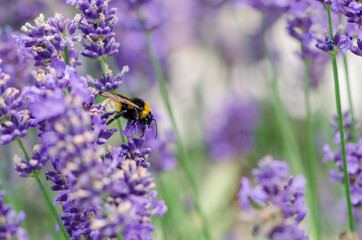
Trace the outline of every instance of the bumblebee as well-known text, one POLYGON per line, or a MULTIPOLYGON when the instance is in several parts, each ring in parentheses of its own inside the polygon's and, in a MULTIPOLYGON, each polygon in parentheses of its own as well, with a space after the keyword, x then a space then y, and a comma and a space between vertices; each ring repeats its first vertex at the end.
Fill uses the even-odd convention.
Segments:
POLYGON ((101 92, 98 94, 106 98, 102 103, 103 109, 108 113, 116 113, 113 117, 106 122, 106 125, 108 125, 118 118, 122 117, 132 122, 131 126, 137 123, 141 123, 143 126, 143 135, 146 125, 149 126, 155 120, 156 128, 156 134, 155 138, 157 138, 157 124, 156 120, 153 116, 152 111, 148 103, 143 100, 139 98, 128 98, 124 96, 115 93, 107 92, 101 92))

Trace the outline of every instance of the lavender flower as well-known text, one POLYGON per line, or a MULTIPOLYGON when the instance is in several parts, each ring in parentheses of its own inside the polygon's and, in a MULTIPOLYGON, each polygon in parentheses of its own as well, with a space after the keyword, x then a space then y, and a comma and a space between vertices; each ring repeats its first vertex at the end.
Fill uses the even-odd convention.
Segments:
POLYGON ((117 130, 116 128, 110 129, 108 129, 106 125, 105 126, 107 120, 108 114, 101 116, 101 114, 103 111, 101 104, 97 104, 90 107, 88 111, 92 114, 91 119, 92 131, 98 134, 97 140, 96 143, 100 145, 106 144, 108 140, 117 130))
MULTIPOLYGON (((1 73, 0 91, 2 143, 6 143, 26 133, 27 127, 36 125, 39 129, 38 136, 42 145, 35 145, 31 158, 28 162, 18 156, 14 158, 16 171, 22 176, 37 176, 49 159, 53 168, 46 173, 46 179, 54 183, 50 189, 59 193, 53 204, 61 204, 63 212, 60 217, 71 239, 97 239, 114 238, 121 233, 125 239, 151 239, 151 233, 154 229, 151 223, 151 217, 155 215, 161 216, 168 210, 163 200, 156 200, 155 183, 148 170, 150 164, 146 161, 151 150, 143 146, 144 139, 130 138, 127 145, 120 147, 108 147, 106 152, 102 146, 115 133, 116 129, 108 129, 106 123, 106 114, 102 115, 103 111, 102 106, 93 102, 99 93, 88 86, 87 79, 79 76, 74 67, 79 65, 77 53, 73 50, 75 43, 81 39, 75 34, 77 26, 83 33, 85 50, 82 55, 98 59, 113 55, 118 52, 114 29, 117 19, 115 15, 116 9, 109 9, 107 0, 76 0, 67 2, 73 4, 77 3, 77 8, 83 12, 83 18, 79 14, 72 20, 64 19, 59 13, 45 21, 43 14, 35 19, 36 27, 26 23, 21 29, 27 34, 13 37, 25 58, 35 60, 35 66, 43 66, 34 71, 34 85, 25 87, 20 95, 20 90, 9 88, 6 84, 10 76, 1 73), (70 66, 66 65, 67 60, 63 53, 67 47, 69 51, 70 66), (23 127, 12 123, 28 124, 23 127), (21 133, 15 135, 16 130, 21 133)), ((108 75, 98 80, 89 79, 98 89, 105 91, 116 89, 121 85, 124 75, 128 70, 126 66, 123 71, 114 78, 109 70, 108 75)))
POLYGON ((308 1, 303 1, 304 5, 300 6, 301 2, 295 2, 290 6, 295 8, 293 10, 290 9, 287 14, 288 18, 287 23, 287 28, 289 35, 296 39, 300 42, 301 48, 300 52, 298 54, 301 58, 301 59, 310 61, 309 67, 309 71, 310 83, 311 87, 316 87, 319 85, 321 77, 324 71, 325 66, 329 59, 329 56, 320 51, 316 50, 314 44, 315 38, 315 34, 313 30, 312 31, 313 27, 320 25, 319 18, 315 16, 320 14, 317 10, 315 0, 310 0, 308 1), (295 9, 299 9, 297 11, 295 9))
MULTIPOLYGON (((352 129, 352 121, 351 116, 349 111, 345 111, 342 115, 344 132, 345 136, 344 137, 346 141, 351 141, 353 136, 352 129)), ((340 144, 340 136, 338 122, 338 115, 333 115, 333 121, 331 124, 332 129, 333 127, 334 133, 334 140, 336 144, 340 144)))
POLYGON ((108 65, 106 65, 107 72, 107 76, 102 75, 100 79, 99 80, 95 80, 91 77, 89 75, 89 82, 94 85, 94 87, 100 90, 105 91, 109 91, 118 89, 122 84, 124 77, 124 76, 129 70, 128 66, 124 66, 121 72, 119 73, 115 76, 113 76, 112 71, 111 72, 108 68, 108 65))
POLYGON ((362 4, 357 0, 332 0, 331 3, 331 7, 336 13, 340 13, 346 16, 347 17, 347 21, 351 23, 361 24, 362 22, 362 4))
POLYGON ((56 58, 64 61, 63 51, 65 47, 69 47, 69 53, 70 65, 74 66, 79 65, 78 61, 78 54, 73 49, 75 42, 81 41, 79 35, 74 35, 78 24, 80 20, 80 15, 76 15, 73 20, 65 19, 60 13, 55 13, 54 17, 49 18, 45 21, 43 14, 40 14, 34 21, 36 26, 32 26, 29 22, 22 26, 21 30, 26 33, 18 36, 13 35, 14 40, 20 48, 20 52, 27 58, 35 60, 35 66, 48 66, 51 61, 56 58))
MULTIPOLYGON (((362 176, 361 174, 362 170, 361 166, 362 162, 360 155, 362 140, 360 137, 357 143, 346 143, 347 167, 347 171, 349 176, 350 182, 351 202, 356 211, 362 206, 362 190, 361 186, 362 176)), ((323 149, 325 153, 323 161, 332 161, 336 163, 337 169, 330 170, 330 177, 332 182, 338 181, 339 182, 344 183, 343 166, 341 154, 340 149, 332 151, 330 145, 325 145, 323 149)))
POLYGON ((136 161, 132 159, 125 160, 121 155, 121 148, 116 148, 108 147, 108 151, 103 162, 95 161, 90 161, 90 164, 96 169, 81 170, 83 173, 76 179, 68 174, 66 178, 62 177, 54 172, 47 172, 47 178, 52 180, 57 184, 52 187, 53 190, 63 190, 55 202, 61 204, 66 214, 62 219, 72 237, 89 236, 95 239, 101 239, 105 237, 114 237, 123 229, 122 233, 125 239, 134 239, 135 235, 139 239, 151 239, 150 231, 153 231, 153 227, 150 223, 150 217, 155 214, 162 216, 167 209, 163 201, 154 200, 156 195, 156 191, 149 192, 155 186, 150 175, 144 167, 138 166, 136 161))
MULTIPOLYGON (((115 237, 121 230, 126 239, 132 239, 135 235, 142 239, 150 239, 153 228, 150 222, 150 217, 156 214, 162 216, 167 209, 163 201, 155 200, 156 192, 151 190, 155 185, 145 166, 149 150, 135 151, 142 143, 136 139, 132 141, 123 149, 109 147, 107 153, 97 144, 104 143, 115 131, 109 132, 105 124, 105 120, 101 115, 102 111, 101 106, 93 104, 94 96, 91 89, 87 87, 87 79, 78 76, 73 68, 67 66, 57 75, 55 69, 38 74, 37 78, 40 83, 37 88, 29 88, 26 92, 29 98, 29 109, 39 122, 44 123, 39 126, 41 132, 40 137, 55 170, 46 173, 47 179, 53 181, 54 184, 51 189, 58 192, 58 196, 53 203, 61 205, 65 214, 60 217, 63 223, 72 239, 86 238, 99 239, 107 237, 115 237), (58 85, 66 81, 72 90, 65 96, 58 85), (47 82, 54 82, 49 86, 47 82)), ((24 165, 22 170, 26 172, 28 166, 24 165)))
POLYGON ((221 161, 226 159, 230 159, 240 154, 246 154, 253 148, 254 142, 254 131, 258 122, 258 112, 256 104, 252 102, 246 102, 239 98, 234 96, 227 99, 220 109, 207 119, 219 119, 218 123, 214 121, 209 123, 209 125, 205 131, 205 135, 209 150, 213 160, 217 161, 221 161), (220 118, 220 111, 226 114, 224 117, 220 118))
MULTIPOLYGON (((347 171, 350 183, 351 198, 351 202, 355 210, 357 213, 362 205, 362 158, 360 153, 362 148, 362 137, 360 137, 357 143, 351 142, 347 142, 345 147, 346 151, 347 171)), ((344 184, 344 180, 343 165, 341 151, 339 147, 336 150, 332 151, 332 149, 327 143, 323 148, 325 155, 322 162, 332 161, 336 164, 336 169, 330 169, 330 180, 333 182, 337 181, 344 184)), ((350 128, 351 124, 349 112, 343 113, 343 118, 347 121, 344 121, 344 128, 346 128, 346 133, 345 137, 347 141, 352 139, 351 138, 350 128)), ((340 141, 337 124, 333 123, 332 126, 336 131, 335 135, 334 140, 337 145, 340 145, 340 141)), ((336 117, 333 118, 336 120, 336 117)))
POLYGON ((268 156, 259 161, 259 168, 252 171, 257 186, 253 188, 250 180, 244 176, 241 180, 241 188, 238 194, 240 207, 246 212, 252 212, 251 206, 256 207, 253 213, 257 218, 257 223, 252 233, 257 237, 282 240, 290 239, 303 240, 308 239, 303 230, 298 227, 299 222, 303 220, 307 213, 307 207, 304 198, 304 189, 305 181, 304 177, 300 175, 294 178, 290 176, 288 163, 275 160, 270 156, 268 156))
MULTIPOLYGON (((99 214, 91 223, 91 228, 99 230, 100 235, 105 235, 108 231, 108 236, 114 236, 119 231, 119 227, 123 225, 123 234, 126 239, 151 239, 151 231, 153 231, 153 227, 150 223, 150 217, 154 215, 162 216, 167 211, 167 207, 164 205, 164 201, 155 200, 156 191, 150 191, 155 185, 150 175, 143 166, 137 166, 137 161, 130 159, 120 161, 105 162, 110 169, 109 182, 100 179, 98 184, 102 184, 103 188, 109 197, 106 198, 105 211, 109 213, 109 217, 99 214)), ((109 148, 110 152, 108 154, 114 160, 118 158, 120 153, 119 149, 113 149, 109 148)))
POLYGON ((136 161, 137 165, 140 165, 146 168, 150 168, 150 163, 146 161, 151 151, 151 149, 146 147, 144 147, 145 139, 143 138, 139 138, 128 136, 127 137, 127 144, 122 144, 121 146, 122 150, 121 155, 122 155, 124 159, 132 159, 136 161))
POLYGON ((132 126, 130 122, 127 122, 126 130, 120 131, 127 136, 127 144, 121 144, 122 150, 121 155, 126 159, 132 159, 136 160, 137 164, 157 172, 160 171, 169 171, 174 169, 177 164, 177 160, 172 152, 169 148, 170 144, 175 142, 174 136, 172 131, 166 132, 166 139, 162 139, 163 135, 157 135, 157 139, 155 139, 156 134, 156 128, 153 123, 150 128, 145 129, 145 136, 140 138, 135 137, 137 130, 143 131, 143 125, 136 126, 138 125, 136 124, 132 126), (149 162, 145 160, 150 159, 149 162))
POLYGON ((38 175, 46 163, 49 159, 46 148, 38 144, 33 147, 33 154, 29 162, 25 159, 22 159, 17 155, 14 156, 15 169, 19 174, 21 177, 36 176, 38 175))
POLYGON ((355 25, 354 28, 355 31, 347 35, 351 40, 352 41, 353 39, 357 39, 356 42, 357 40, 356 44, 354 44, 351 46, 350 46, 349 50, 356 55, 361 56, 362 56, 362 30, 359 25, 355 25))
MULTIPOLYGON (((11 205, 7 205, 4 203, 4 199, 5 191, 0 191, 0 239, 7 239, 28 240, 27 232, 22 228, 20 226, 21 222, 23 222, 25 218, 25 213, 21 211, 17 215, 16 213, 13 209, 11 205)), ((1 179, 0 181, 0 187, 1 185, 1 179)))
POLYGON ((51 188, 52 191, 57 191, 59 196, 54 199, 54 204, 60 204, 65 215, 61 215, 60 218, 69 235, 73 239, 78 239, 84 236, 88 236, 88 237, 92 234, 92 230, 90 228, 90 218, 93 213, 93 209, 83 209, 79 207, 73 199, 69 198, 69 196, 72 192, 69 188, 75 183, 75 179, 70 175, 63 175, 63 174, 51 171, 45 172, 46 179, 53 182, 54 184, 51 188))
POLYGON ((348 36, 342 35, 340 41, 338 45, 338 48, 342 50, 343 53, 346 53, 353 45, 352 38, 348 36))
POLYGON ((0 143, 4 145, 9 143, 17 138, 24 137, 27 133, 28 128, 36 126, 36 122, 31 116, 28 110, 24 107, 25 100, 18 89, 10 87, 8 87, 7 82, 11 77, 0 69, 0 128, 1 134, 0 139, 0 143))
MULTIPOLYGON (((362 56, 362 49, 360 29, 360 25, 362 22, 362 5, 359 1, 351 0, 332 0, 327 1, 319 1, 325 4, 331 5, 331 9, 337 14, 341 14, 345 16, 349 25, 353 25, 355 29, 355 32, 339 36, 338 42, 336 42, 336 39, 333 39, 335 45, 345 53, 349 50, 356 55, 362 56), (353 43, 353 39, 356 39, 357 44, 353 43)), ((327 50, 322 41, 318 41, 317 47, 325 51, 331 51, 331 44, 326 44, 328 45, 327 50)), ((329 40, 326 40, 330 43, 333 43, 329 40)), ((338 36, 338 32, 336 35, 338 36)))
POLYGON ((332 53, 337 53, 338 51, 338 45, 341 38, 341 35, 339 30, 336 34, 335 33, 332 40, 330 36, 327 31, 328 30, 323 30, 325 37, 324 39, 317 39, 317 42, 316 47, 325 52, 332 53))
POLYGON ((110 10, 108 4, 109 0, 76 0, 68 3, 72 4, 76 3, 77 8, 82 12, 83 16, 81 21, 78 26, 83 34, 83 43, 85 50, 81 52, 83 56, 96 59, 103 57, 112 56, 119 52, 118 51, 119 44, 115 40, 115 35, 114 29, 116 24, 118 20, 115 14, 116 14, 117 8, 111 8, 110 10))
MULTIPOLYGON (((352 43, 353 38, 351 35, 345 34, 343 32, 344 26, 340 25, 336 34, 334 35, 333 40, 331 39, 326 30, 324 30, 325 38, 324 43, 322 39, 317 39, 317 42, 316 47, 326 52, 331 53, 337 53, 340 49, 344 53, 345 53, 349 50, 356 54, 356 55, 360 55, 360 50, 358 46, 354 46, 353 41, 352 43)), ((356 41, 359 42, 359 40, 356 41)))

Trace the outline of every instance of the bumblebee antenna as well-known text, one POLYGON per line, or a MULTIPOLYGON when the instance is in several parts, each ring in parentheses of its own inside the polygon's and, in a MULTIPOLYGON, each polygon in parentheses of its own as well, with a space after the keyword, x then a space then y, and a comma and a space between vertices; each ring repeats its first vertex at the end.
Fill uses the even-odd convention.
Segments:
POLYGON ((156 119, 152 118, 154 119, 150 120, 155 122, 156 130, 155 140, 157 138, 158 134, 158 130, 157 123, 156 119))

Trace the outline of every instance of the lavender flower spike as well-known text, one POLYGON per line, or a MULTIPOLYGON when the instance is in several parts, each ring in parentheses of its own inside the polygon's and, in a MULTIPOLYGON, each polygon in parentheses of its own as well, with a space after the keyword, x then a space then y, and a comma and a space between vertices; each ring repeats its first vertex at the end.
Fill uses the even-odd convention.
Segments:
POLYGON ((26 159, 22 159, 17 155, 14 156, 15 169, 19 174, 21 177, 36 176, 38 175, 46 163, 49 159, 46 148, 38 144, 33 147, 33 152, 34 152, 29 162, 26 159))
POLYGON ((26 33, 18 36, 14 35, 12 37, 19 47, 19 52, 26 58, 35 60, 35 66, 48 66, 51 61, 55 58, 57 58, 64 61, 63 51, 65 47, 68 47, 70 63, 73 67, 79 65, 78 61, 78 54, 73 49, 75 43, 81 40, 80 36, 75 34, 77 26, 81 18, 79 13, 76 15, 73 20, 65 19, 60 13, 55 13, 54 17, 50 17, 46 21, 43 14, 40 14, 34 21, 36 26, 33 26, 29 23, 27 23, 20 29, 26 33))
POLYGON ((20 90, 15 88, 9 87, 7 83, 10 78, 8 74, 2 72, 2 70, 0 67, 0 134, 0 144, 4 145, 9 143, 17 138, 25 136, 29 127, 34 127, 36 123, 29 113, 29 111, 24 107, 24 103, 25 99, 20 95, 20 90))
POLYGON ((289 167, 287 163, 282 161, 274 160, 270 155, 260 160, 258 169, 253 169, 252 172, 257 186, 253 189, 250 179, 243 177, 241 180, 241 188, 238 194, 240 206, 246 212, 243 214, 249 213, 255 218, 256 224, 253 231, 253 235, 262 239, 283 240, 308 240, 309 238, 305 234, 303 230, 299 228, 298 224, 303 220, 307 213, 307 207, 304 198, 304 189, 305 181, 304 177, 300 175, 294 178, 290 176, 289 167), (252 207, 257 207, 252 211, 252 207), (269 220, 268 224, 264 223, 269 220))
MULTIPOLYGON (((345 135, 344 137, 347 142, 345 146, 346 154, 347 167, 347 171, 349 179, 350 186, 351 202, 353 207, 356 212, 359 212, 359 210, 362 206, 362 158, 361 154, 362 148, 362 136, 360 136, 357 143, 351 141, 351 134, 349 134, 350 123, 350 119, 349 112, 345 112, 343 115, 344 131, 345 135)), ((330 179, 332 183, 336 181, 344 184, 344 180, 342 156, 341 151, 339 147, 333 151, 331 147, 327 143, 323 148, 325 155, 322 162, 332 161, 336 164, 336 168, 330 170, 330 179)), ((337 126, 333 122, 332 127, 334 128, 335 132, 334 140, 337 145, 340 145, 340 137, 337 126)), ((358 219, 357 214, 355 217, 357 221, 358 219)), ((334 121, 337 119, 334 117, 334 121)))
POLYGON ((129 70, 129 66, 125 66, 121 69, 123 70, 115 76, 113 76, 112 71, 109 69, 107 64, 105 64, 105 66, 107 70, 106 72, 107 76, 102 75, 99 80, 95 80, 90 76, 88 76, 88 81, 94 85, 94 87, 100 90, 104 91, 108 91, 115 90, 121 86, 125 75, 129 70))
POLYGON ((119 44, 115 40, 116 35, 114 31, 115 26, 118 20, 115 14, 118 9, 114 8, 109 9, 108 4, 109 0, 76 0, 67 2, 70 4, 76 3, 79 10, 83 12, 83 17, 81 21, 78 25, 83 34, 83 43, 85 50, 81 52, 83 56, 96 59, 100 58, 114 55, 118 52, 119 44))

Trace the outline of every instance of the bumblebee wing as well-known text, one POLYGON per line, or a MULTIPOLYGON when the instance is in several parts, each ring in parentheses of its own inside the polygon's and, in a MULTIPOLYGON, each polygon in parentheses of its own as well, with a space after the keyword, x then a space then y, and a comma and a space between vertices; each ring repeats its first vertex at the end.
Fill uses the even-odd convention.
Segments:
POLYGON ((137 105, 133 103, 130 99, 121 95, 109 92, 101 92, 98 94, 104 97, 109 98, 110 98, 116 101, 127 104, 128 105, 141 110, 141 108, 137 105))

